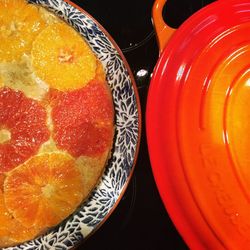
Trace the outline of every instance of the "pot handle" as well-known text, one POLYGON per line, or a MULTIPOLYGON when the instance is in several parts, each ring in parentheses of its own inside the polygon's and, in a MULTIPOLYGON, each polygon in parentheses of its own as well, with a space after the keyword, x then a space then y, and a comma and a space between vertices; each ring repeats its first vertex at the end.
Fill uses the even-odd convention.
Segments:
POLYGON ((156 34, 157 42, 158 42, 159 52, 162 53, 167 43, 175 31, 177 29, 172 28, 166 24, 163 18, 162 12, 163 12, 164 5, 166 4, 167 0, 155 0, 152 10, 152 20, 156 34))

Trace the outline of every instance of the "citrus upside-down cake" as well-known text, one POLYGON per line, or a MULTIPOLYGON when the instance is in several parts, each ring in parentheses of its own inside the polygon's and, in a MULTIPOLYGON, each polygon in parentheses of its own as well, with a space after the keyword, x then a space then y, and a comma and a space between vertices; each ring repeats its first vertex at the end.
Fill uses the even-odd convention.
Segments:
POLYGON ((48 229, 57 225, 75 211, 81 203, 85 200, 96 185, 104 169, 112 147, 114 132, 114 110, 111 92, 107 83, 105 73, 101 63, 84 39, 69 25, 42 7, 27 3, 23 0, 0 0, 0 149, 0 247, 15 245, 34 238, 48 229))

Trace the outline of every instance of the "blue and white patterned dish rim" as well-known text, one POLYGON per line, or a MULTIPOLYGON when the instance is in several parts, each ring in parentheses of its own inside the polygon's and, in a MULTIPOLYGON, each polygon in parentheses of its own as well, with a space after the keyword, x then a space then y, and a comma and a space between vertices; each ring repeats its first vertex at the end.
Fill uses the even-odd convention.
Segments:
POLYGON ((57 227, 51 230, 46 234, 17 246, 5 248, 3 250, 48 250, 52 249, 63 250, 67 250, 76 246, 88 236, 92 233, 105 221, 116 206, 124 193, 133 171, 139 148, 141 128, 141 117, 139 100, 133 77, 122 54, 106 31, 87 13, 76 8, 69 3, 62 0, 29 0, 29 2, 41 5, 62 18, 77 30, 86 40, 101 61, 105 69, 108 83, 112 91, 115 109, 116 134, 111 158, 101 179, 99 184, 92 193, 88 200, 84 202, 77 211, 57 227))

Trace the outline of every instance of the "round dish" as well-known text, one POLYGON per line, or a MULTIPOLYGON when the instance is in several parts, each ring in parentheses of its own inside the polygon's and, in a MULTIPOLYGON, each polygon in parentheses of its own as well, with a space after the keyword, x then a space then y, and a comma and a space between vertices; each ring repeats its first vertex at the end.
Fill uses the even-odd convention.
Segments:
MULTIPOLYGON (((215 1, 196 13, 185 22, 175 33, 159 20, 154 20, 157 26, 156 31, 167 30, 166 41, 159 39, 160 48, 163 51, 155 68, 151 82, 149 91, 146 115, 147 134, 150 157, 153 171, 158 188, 165 206, 176 226, 186 242, 191 249, 243 249, 249 245, 250 238, 249 190, 250 177, 249 172, 249 156, 248 152, 249 144, 249 98, 250 66, 249 62, 250 50, 250 4, 248 0, 215 1)), ((166 1, 156 1, 155 7, 162 10, 159 6, 163 6, 166 1)), ((163 15, 159 10, 158 15, 163 15)))
POLYGON ((112 92, 115 110, 115 135, 113 149, 110 159, 103 175, 98 185, 87 200, 83 203, 77 211, 57 227, 53 228, 47 233, 31 241, 13 247, 3 248, 8 250, 41 249, 60 249, 65 250, 74 248, 84 239, 91 234, 107 219, 118 203, 128 184, 134 168, 139 146, 141 130, 141 115, 138 95, 135 83, 132 74, 126 61, 119 48, 110 36, 96 20, 87 13, 69 1, 57 0, 37 0, 29 2, 43 6, 54 13, 59 16, 72 26, 83 36, 102 63, 106 72, 107 80, 112 92))

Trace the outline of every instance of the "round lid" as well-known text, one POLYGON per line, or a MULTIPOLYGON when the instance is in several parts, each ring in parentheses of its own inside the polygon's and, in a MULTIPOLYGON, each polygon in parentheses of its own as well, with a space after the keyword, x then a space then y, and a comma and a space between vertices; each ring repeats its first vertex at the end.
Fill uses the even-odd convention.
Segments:
POLYGON ((149 152, 153 171, 158 188, 165 206, 177 228, 191 249, 245 249, 250 243, 250 153, 248 149, 250 145, 250 90, 250 0, 221 0, 207 6, 190 17, 174 34, 163 51, 155 68, 149 90, 146 114, 146 124, 149 152))

